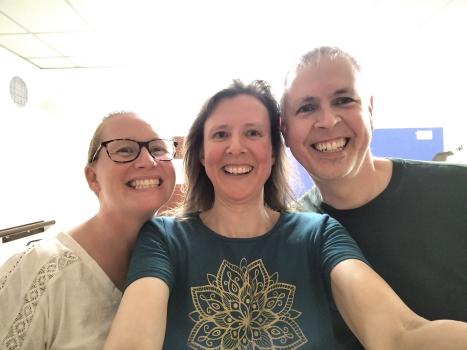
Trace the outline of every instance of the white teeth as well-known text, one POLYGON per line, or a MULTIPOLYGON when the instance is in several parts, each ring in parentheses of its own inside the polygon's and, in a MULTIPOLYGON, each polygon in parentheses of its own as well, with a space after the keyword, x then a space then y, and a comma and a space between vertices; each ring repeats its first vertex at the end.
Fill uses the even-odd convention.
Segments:
POLYGON ((321 152, 337 152, 342 150, 346 144, 346 139, 344 138, 340 138, 342 139, 335 140, 331 142, 327 142, 317 143, 312 145, 315 149, 321 152))
POLYGON ((153 188, 159 186, 160 182, 160 180, 158 179, 142 179, 138 180, 133 180, 129 182, 130 187, 134 188, 135 189, 144 189, 153 188))
POLYGON ((254 168, 251 166, 226 166, 225 165, 224 170, 228 173, 236 175, 240 175, 245 174, 251 172, 251 170, 254 168))

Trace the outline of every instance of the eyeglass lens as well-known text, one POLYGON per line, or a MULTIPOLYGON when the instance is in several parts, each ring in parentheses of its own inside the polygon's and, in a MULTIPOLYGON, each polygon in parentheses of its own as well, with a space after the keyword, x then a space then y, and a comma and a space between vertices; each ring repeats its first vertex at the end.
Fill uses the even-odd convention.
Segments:
MULTIPOLYGON (((131 161, 137 158, 140 152, 140 143, 137 142, 132 140, 113 140, 106 145, 107 150, 110 157, 113 161, 122 162, 126 162, 131 161)), ((142 145, 146 147, 154 159, 159 160, 173 160, 174 148, 173 142, 168 140, 154 140, 147 143, 141 143, 142 145)))

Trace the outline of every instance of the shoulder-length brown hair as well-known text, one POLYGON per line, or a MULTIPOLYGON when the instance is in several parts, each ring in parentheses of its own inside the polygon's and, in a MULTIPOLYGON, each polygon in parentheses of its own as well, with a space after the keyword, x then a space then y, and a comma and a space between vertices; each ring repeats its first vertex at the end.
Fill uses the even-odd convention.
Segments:
POLYGON ((286 211, 293 197, 292 191, 288 181, 289 168, 288 159, 285 153, 285 148, 280 129, 280 113, 279 106, 271 92, 269 84, 261 80, 256 80, 247 85, 238 80, 234 80, 230 86, 216 93, 205 102, 190 129, 184 143, 184 166, 185 180, 184 191, 186 195, 185 200, 179 211, 179 217, 190 213, 201 212, 212 208, 214 201, 214 188, 206 173, 200 159, 200 153, 203 148, 204 136, 204 125, 206 121, 221 101, 240 95, 247 95, 256 98, 264 105, 267 110, 270 121, 270 125, 272 149, 275 161, 272 167, 271 174, 264 186, 264 203, 273 210, 286 211))

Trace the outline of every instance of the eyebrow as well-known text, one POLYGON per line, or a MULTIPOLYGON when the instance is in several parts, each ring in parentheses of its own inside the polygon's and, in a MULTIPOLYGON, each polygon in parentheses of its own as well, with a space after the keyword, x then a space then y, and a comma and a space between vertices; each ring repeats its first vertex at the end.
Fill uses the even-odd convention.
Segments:
POLYGON ((343 89, 339 89, 334 92, 333 95, 337 95, 349 93, 354 94, 355 92, 356 91, 352 88, 341 88, 343 89))
MULTIPOLYGON (((215 125, 208 129, 209 130, 228 129, 232 127, 228 124, 218 124, 220 125, 215 125)), ((260 122, 248 122, 244 124, 243 127, 259 127, 264 125, 264 123, 260 122)))
POLYGON ((313 102, 317 100, 317 98, 313 96, 305 96, 296 101, 295 100, 293 105, 300 105, 300 104, 313 102))
MULTIPOLYGON (((355 92, 355 90, 351 88, 341 88, 336 90, 331 94, 332 96, 337 95, 345 94, 349 93, 354 94, 355 92)), ((305 96, 296 101, 295 103, 300 103, 298 104, 305 103, 313 102, 319 99, 316 98, 318 97, 313 96, 305 96)))
POLYGON ((260 122, 250 122, 243 125, 246 127, 260 127, 265 126, 266 123, 260 122))
POLYGON ((207 130, 212 130, 223 129, 228 128, 228 124, 221 124, 217 125, 214 125, 207 130))

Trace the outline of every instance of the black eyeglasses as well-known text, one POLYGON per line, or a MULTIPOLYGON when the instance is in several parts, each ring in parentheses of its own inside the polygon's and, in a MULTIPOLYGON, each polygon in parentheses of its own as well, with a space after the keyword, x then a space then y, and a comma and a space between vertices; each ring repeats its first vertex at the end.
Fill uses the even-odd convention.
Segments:
POLYGON ((144 142, 137 141, 130 139, 113 139, 101 143, 91 158, 89 162, 90 163, 94 162, 97 158, 98 154, 103 147, 105 148, 110 159, 117 163, 125 163, 133 161, 138 157, 141 151, 142 147, 145 147, 154 159, 158 161, 169 161, 173 159, 176 151, 177 142, 170 139, 155 139, 144 142))

